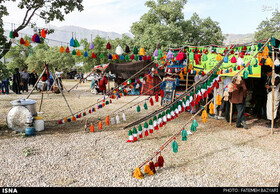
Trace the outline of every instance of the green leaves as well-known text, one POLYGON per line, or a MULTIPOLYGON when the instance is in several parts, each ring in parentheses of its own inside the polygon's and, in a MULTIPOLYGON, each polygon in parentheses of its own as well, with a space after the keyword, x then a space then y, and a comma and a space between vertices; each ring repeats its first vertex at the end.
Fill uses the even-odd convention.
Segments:
POLYGON ((135 41, 143 47, 151 54, 155 49, 157 44, 161 43, 161 48, 164 52, 168 51, 169 46, 174 47, 179 47, 183 46, 187 43, 193 45, 218 44, 222 44, 224 39, 221 29, 216 21, 212 21, 210 17, 203 19, 199 18, 198 14, 194 13, 192 17, 188 20, 185 20, 183 10, 187 2, 186 0, 148 0, 145 4, 150 10, 142 16, 139 21, 132 24, 131 31, 133 33, 135 41))
POLYGON ((262 21, 257 28, 257 30, 255 33, 255 37, 254 37, 256 41, 261 40, 267 39, 271 37, 271 36, 276 37, 280 37, 280 25, 279 27, 280 19, 280 13, 277 9, 272 13, 272 17, 271 19, 267 19, 262 21))

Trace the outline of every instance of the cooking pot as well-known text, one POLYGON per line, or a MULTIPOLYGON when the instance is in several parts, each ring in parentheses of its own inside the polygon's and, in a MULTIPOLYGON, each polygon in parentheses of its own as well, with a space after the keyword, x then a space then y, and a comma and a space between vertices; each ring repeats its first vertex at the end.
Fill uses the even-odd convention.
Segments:
POLYGON ((28 109, 31 113, 33 117, 37 116, 36 105, 37 101, 28 99, 21 98, 23 99, 16 100, 9 102, 14 106, 23 106, 28 109))

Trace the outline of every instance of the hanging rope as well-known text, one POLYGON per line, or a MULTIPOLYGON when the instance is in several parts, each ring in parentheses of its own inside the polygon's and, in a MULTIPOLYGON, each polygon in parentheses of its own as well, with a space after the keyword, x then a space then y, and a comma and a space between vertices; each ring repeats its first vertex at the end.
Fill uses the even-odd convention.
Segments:
MULTIPOLYGON (((90 108, 98 104, 104 100, 109 98, 109 95, 107 97, 106 94, 105 94, 103 98, 101 98, 97 99, 97 102, 85 108, 81 109, 81 110, 74 113, 73 113, 74 115, 88 109, 89 108, 90 108)), ((134 76, 138 75, 140 73, 138 72, 136 73, 128 79, 121 84, 122 85, 134 76)), ((142 71, 146 68, 154 62, 152 62, 150 63, 146 66, 139 71, 142 71)), ((143 77, 144 78, 148 76, 152 73, 154 72, 150 72, 150 73, 143 77)), ((115 87, 115 89, 119 88, 117 87, 119 86, 115 87)), ((73 115, 68 115, 70 116, 66 116, 69 117, 73 115)), ((108 95, 109 93, 108 91, 107 93, 108 95)))
MULTIPOLYGON (((141 123, 147 120, 155 115, 156 115, 172 106, 173 105, 178 102, 183 98, 190 94, 193 90, 196 85, 201 84, 202 84, 210 78, 213 74, 213 72, 221 66, 223 62, 223 60, 222 60, 213 68, 207 73, 205 77, 202 77, 199 81, 195 83, 190 87, 189 87, 187 91, 182 94, 175 100, 171 103, 149 115, 142 118, 124 127, 124 129, 126 129, 132 127, 141 123)), ((226 55, 228 55, 231 51, 231 50, 235 48, 237 46, 232 46, 232 48, 228 51, 226 55)))
MULTIPOLYGON (((178 132, 173 135, 155 152, 149 157, 141 164, 137 167, 141 168, 150 161, 152 160, 168 146, 177 136, 181 134, 182 130, 184 130, 187 125, 202 111, 214 100, 214 97, 212 97, 210 101, 207 103, 198 111, 184 124, 178 132)), ((232 78, 233 79, 241 73, 244 69, 250 65, 250 62, 248 62, 245 67, 237 72, 232 78)), ((227 84, 227 85, 220 89, 217 93, 218 93, 225 89, 230 83, 227 84)), ((264 44, 262 48, 264 48, 270 40, 269 38, 268 41, 264 44)), ((261 49, 254 55, 254 59, 257 55, 262 49, 261 49)), ((132 177, 134 172, 134 170, 132 173, 132 177)))
MULTIPOLYGON (((129 104, 137 99, 141 97, 153 89, 159 86, 162 82, 161 82, 152 88, 148 90, 139 96, 138 96, 129 102, 122 106, 122 108, 129 104)), ((121 110, 118 108, 112 112, 111 112, 109 116, 113 116, 112 115, 117 113, 120 112, 124 112, 137 105, 141 103, 141 102, 147 100, 145 99, 140 102, 136 104, 125 110, 121 109, 121 110)), ((98 121, 97 121, 91 124, 95 124, 99 122, 99 118, 98 121)), ((149 96, 148 100, 150 98, 149 96)))

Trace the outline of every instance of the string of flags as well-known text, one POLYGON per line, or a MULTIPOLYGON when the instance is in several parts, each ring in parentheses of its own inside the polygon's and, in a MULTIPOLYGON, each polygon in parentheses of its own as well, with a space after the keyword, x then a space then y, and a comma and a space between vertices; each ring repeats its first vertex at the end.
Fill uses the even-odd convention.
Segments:
MULTIPOLYGON (((185 129, 184 127, 188 124, 189 120, 184 126, 183 129, 180 130, 178 134, 175 135, 171 138, 164 144, 161 147, 160 151, 155 153, 151 158, 143 163, 143 164, 136 168, 132 174, 134 178, 143 179, 144 176, 141 171, 140 168, 145 165, 144 170, 144 172, 150 176, 154 174, 156 172, 153 164, 152 159, 158 155, 159 153, 161 156, 161 152, 170 142, 174 153, 178 153, 178 144, 176 141, 176 136, 181 133, 182 138, 182 142, 187 140, 188 133, 185 129), (153 169, 152 173, 148 170, 145 169, 153 169), (146 163, 150 160, 149 164, 146 163)), ((207 88, 207 84, 211 84, 208 86, 213 86, 217 88, 219 87, 219 83, 218 85, 217 82, 220 82, 220 76, 215 73, 214 75, 212 71, 210 78, 209 76, 206 82, 197 87, 193 89, 194 94, 200 93, 199 94, 199 95, 193 97, 198 97, 199 100, 201 95, 202 96, 207 96, 207 92, 205 91, 209 91, 212 89, 207 88)), ((203 109, 200 109, 192 118, 193 118, 193 122, 191 126, 190 131, 196 131, 198 124, 194 117, 203 109)), ((207 112, 204 111, 202 115, 203 122, 207 122, 207 112)), ((193 92, 191 95, 183 99, 183 101, 193 96, 193 92)), ((186 111, 187 108, 186 103, 183 103, 183 107, 184 107, 186 111)), ((203 110, 209 103, 209 101, 204 107, 203 110)), ((189 105, 194 103, 192 100, 191 104, 189 101, 189 105)), ((215 65, 219 67, 219 64, 215 65)))
MULTIPOLYGON (((125 82, 120 86, 115 89, 110 95, 106 97, 104 95, 104 99, 88 107, 88 111, 83 111, 86 109, 83 109, 74 115, 69 116, 59 120, 57 124, 63 124, 76 121, 78 119, 87 116, 87 115, 97 111, 99 109, 103 108, 103 107, 112 103, 112 99, 117 99, 117 100, 123 97, 124 96, 128 95, 128 91, 125 87, 129 86, 132 87, 140 87, 140 85, 145 84, 148 80, 150 76, 153 76, 158 73, 156 69, 152 68, 150 72, 143 77, 136 78, 134 82, 130 79, 125 82), (109 98, 109 100, 105 99, 109 98)), ((158 92, 155 97, 155 98, 158 103, 158 94, 159 96, 158 92)), ((159 95, 163 96, 163 91, 161 91, 159 95)), ((117 124, 119 123, 119 118, 118 120, 116 116, 117 124)), ((150 97, 150 101, 152 101, 152 97, 150 97)), ((125 117, 124 113, 123 115, 123 119, 125 117)), ((147 106, 147 105, 148 104, 144 105, 147 106)))
MULTIPOLYGON (((107 115, 105 121, 106 119, 106 125, 115 124, 119 124, 120 122, 119 112, 122 112, 122 115, 123 121, 126 121, 125 110, 126 112, 129 108, 125 109, 120 109, 122 110, 116 109, 118 110, 117 114, 116 111, 112 111, 114 112, 110 114, 112 115, 107 115), (113 116, 114 114, 115 116, 115 117, 113 116), (116 123, 115 121, 116 118, 116 123)), ((137 105, 136 110, 138 112, 142 111, 141 110, 141 108, 139 104, 143 102, 142 100, 141 102, 137 103, 137 104, 130 107, 131 108, 137 105)), ((154 105, 154 101, 152 96, 151 96, 148 98, 151 105, 152 106, 154 105)), ((148 106, 146 102, 147 100, 148 99, 144 99, 145 102, 143 106, 144 108, 144 110, 148 110, 148 106)), ((155 102, 159 102, 159 95, 157 92, 154 98, 155 98, 155 102)), ((91 122, 90 127, 91 128, 95 128, 92 126, 96 123, 91 122)), ((161 90, 161 97, 163 97, 163 93, 161 90)), ((132 100, 129 104, 133 101, 135 100, 132 100)), ((95 132, 91 130, 89 130, 92 132, 95 132)), ((123 107, 126 105, 122 106, 123 107)), ((100 120, 99 123, 101 122, 100 120)))
MULTIPOLYGON (((190 134, 192 134, 192 132, 195 132, 198 126, 198 124, 196 120, 195 121, 195 116, 200 112, 202 111, 201 118, 202 116, 202 121, 203 123, 207 122, 208 115, 206 107, 209 106, 209 114, 213 114, 214 113, 214 109, 215 107, 213 103, 214 97, 207 103, 202 107, 183 127, 179 132, 169 139, 166 143, 161 146, 160 151, 158 151, 152 155, 152 157, 139 166, 135 168, 134 172, 132 174, 133 177, 139 179, 143 179, 145 175, 141 172, 140 168, 144 166, 145 165, 144 169, 144 173, 149 176, 150 176, 156 173, 155 166, 152 160, 153 160, 154 156, 155 158, 159 153, 161 157, 161 152, 167 145, 171 143, 171 146, 174 153, 178 153, 178 144, 176 141, 176 136, 180 135, 181 133, 182 141, 186 141, 188 138, 188 131, 185 130, 185 126, 192 120, 193 120, 192 124, 190 128, 190 134)), ((216 95, 216 105, 221 105, 221 100, 222 100, 220 95, 216 95)), ((224 90, 226 87, 231 88, 233 87, 231 82, 227 84, 227 85, 223 87, 220 91, 224 90)), ((240 80, 241 78, 239 74, 241 73, 242 69, 236 73, 234 77, 237 76, 237 80, 240 80)), ((227 91, 224 91, 224 100, 228 101, 228 96, 229 96, 227 91)), ((245 67, 246 67, 250 66, 250 62, 249 61, 245 67)), ((218 88, 217 84, 215 88, 218 88)), ((217 92, 218 94, 221 92, 217 92)))
MULTIPOLYGON (((212 75, 209 80, 200 86, 197 86, 194 92, 191 92, 190 95, 180 100, 168 109, 158 114, 158 116, 155 116, 144 123, 143 126, 141 125, 138 126, 138 132, 136 126, 131 130, 128 131, 128 138, 127 142, 132 143, 149 135, 150 134, 154 133, 154 131, 158 131, 159 129, 167 124, 167 122, 171 121, 177 118, 182 113, 186 111, 190 111, 195 109, 195 105, 198 105, 201 100, 208 97, 208 96, 212 91, 215 88, 219 89, 219 82, 221 82, 221 77, 218 75, 212 75), (144 136, 141 134, 143 133, 142 129, 144 129, 144 136)), ((152 104, 154 102, 151 102, 151 106, 152 104)))
MULTIPOLYGON (((46 38, 46 36, 48 33, 48 29, 45 29, 45 28, 39 31, 39 32, 34 34, 31 38, 32 42, 35 43, 39 43, 37 44, 43 43, 46 38)), ((17 31, 15 30, 11 30, 9 33, 9 38, 13 40, 19 37, 19 35, 17 31)), ((30 43, 26 38, 25 41, 23 37, 21 37, 19 41, 20 45, 22 45, 26 47, 29 47, 30 45, 30 43)))

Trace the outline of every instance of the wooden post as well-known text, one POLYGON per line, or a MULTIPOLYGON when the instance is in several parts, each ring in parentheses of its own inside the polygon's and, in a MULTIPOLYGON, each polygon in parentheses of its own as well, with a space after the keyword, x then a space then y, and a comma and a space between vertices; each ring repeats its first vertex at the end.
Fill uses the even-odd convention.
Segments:
POLYGON ((43 101, 43 96, 44 92, 42 90, 41 95, 42 93, 41 98, 41 103, 40 101, 39 111, 37 112, 41 112, 41 109, 43 101))
POLYGON ((187 73, 186 82, 186 92, 188 88, 188 83, 189 73, 187 73))
MULTIPOLYGON (((60 87, 61 85, 62 87, 61 82, 60 84, 58 77, 57 79, 57 75, 54 80, 56 83, 59 89, 59 90, 63 97, 65 101, 72 116, 74 116, 74 115, 69 105, 67 99, 66 101, 66 97, 65 97, 63 92, 60 87)), ((52 75, 53 79, 54 77, 51 72, 49 73, 52 75)))
POLYGON ((217 113, 217 107, 216 103, 217 91, 216 86, 214 89, 214 107, 215 107, 214 112, 215 116, 217 113))
POLYGON ((274 48, 272 45, 272 59, 273 63, 272 72, 272 81, 271 79, 272 83, 272 113, 271 128, 271 134, 273 134, 274 128, 274 109, 275 109, 274 105, 274 101, 275 95, 274 97, 275 88, 274 90, 275 80, 275 73, 274 58, 274 48))
POLYGON ((230 103, 230 126, 232 123, 232 117, 233 105, 234 104, 230 103))
MULTIPOLYGON (((193 101, 196 102, 196 94, 195 93, 196 87, 195 86, 197 85, 194 85, 193 93, 194 93, 193 97, 193 101)), ((193 108, 194 108, 193 113, 197 112, 196 111, 196 103, 193 108)))
POLYGON ((41 78, 45 72, 46 70, 46 66, 43 71, 39 77, 38 78, 35 84, 32 89, 29 93, 27 97, 25 98, 28 99, 29 98, 33 91, 36 87, 41 78))
POLYGON ((108 90, 109 92, 110 90, 110 78, 109 77, 110 77, 108 72, 108 90))

